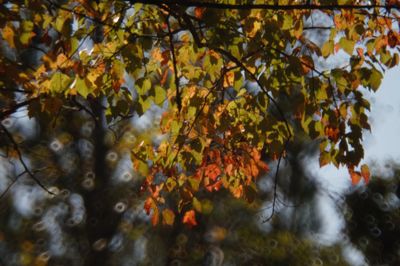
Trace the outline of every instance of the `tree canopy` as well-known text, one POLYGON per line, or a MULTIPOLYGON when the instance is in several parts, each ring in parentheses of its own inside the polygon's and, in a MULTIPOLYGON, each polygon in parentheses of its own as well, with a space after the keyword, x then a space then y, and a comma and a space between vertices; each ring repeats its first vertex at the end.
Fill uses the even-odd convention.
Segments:
MULTIPOLYGON (((63 115, 74 111, 86 113, 91 119, 96 132, 112 131, 133 116, 143 116, 150 112, 158 113, 150 132, 133 129, 135 137, 112 143, 130 154, 134 168, 143 178, 141 192, 148 196, 143 207, 152 217, 152 223, 174 224, 176 217, 189 226, 197 225, 196 214, 210 211, 208 198, 214 191, 227 190, 235 197, 253 201, 257 194, 256 178, 269 171, 268 162, 277 161, 276 174, 290 144, 297 139, 317 140, 320 148, 320 167, 329 164, 347 167, 353 183, 369 180, 368 165, 359 165, 363 157, 362 132, 371 129, 368 120, 370 104, 365 95, 365 90, 376 91, 380 86, 384 71, 397 65, 399 61, 399 1, 292 1, 211 1, 156 0, 146 1, 102 1, 70 0, 18 1, 0 1, 1 48, 0 61, 1 144, 7 158, 19 160, 25 173, 46 191, 49 185, 62 186, 62 182, 43 182, 25 160, 18 137, 9 127, 8 118, 25 106, 29 116, 51 129, 63 115)), ((99 153, 104 137, 94 142, 95 152, 99 153)), ((113 155, 108 154, 101 162, 110 161, 113 155)), ((103 194, 92 194, 100 199, 103 194)))

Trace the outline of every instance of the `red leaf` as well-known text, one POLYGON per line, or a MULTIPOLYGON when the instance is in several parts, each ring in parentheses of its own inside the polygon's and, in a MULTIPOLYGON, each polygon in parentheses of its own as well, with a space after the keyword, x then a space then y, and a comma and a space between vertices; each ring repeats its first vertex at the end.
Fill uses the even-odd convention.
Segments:
POLYGON ((217 164, 211 164, 206 167, 205 172, 206 176, 210 178, 211 180, 215 181, 217 177, 221 174, 221 170, 217 164))
POLYGON ((205 8, 200 7, 196 7, 194 10, 194 14, 196 18, 201 19, 203 16, 203 14, 205 10, 205 8))
POLYGON ((195 218, 195 212, 194 210, 190 210, 186 212, 185 213, 183 219, 183 223, 186 224, 191 227, 197 225, 197 222, 195 218))
POLYGON ((211 192, 214 191, 212 190, 219 191, 222 185, 222 181, 220 180, 219 180, 214 183, 210 185, 208 185, 207 184, 206 189, 211 192))

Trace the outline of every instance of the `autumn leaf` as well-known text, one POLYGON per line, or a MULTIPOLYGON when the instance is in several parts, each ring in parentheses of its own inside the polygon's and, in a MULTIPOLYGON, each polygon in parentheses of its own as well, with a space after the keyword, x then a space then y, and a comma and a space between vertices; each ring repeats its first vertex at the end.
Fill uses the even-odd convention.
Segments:
POLYGON ((216 164, 211 164, 207 166, 205 170, 205 175, 211 179, 211 180, 215 181, 220 174, 222 173, 220 167, 216 164))
POLYGON ((234 188, 233 187, 232 193, 234 197, 239 198, 242 196, 243 192, 243 185, 239 185, 238 187, 234 188))
POLYGON ((157 225, 159 222, 160 217, 159 216, 159 211, 157 207, 155 208, 154 209, 154 213, 153 213, 151 218, 151 222, 153 226, 157 225))
POLYGON ((259 168, 265 172, 268 172, 269 171, 269 167, 268 164, 263 161, 258 161, 257 164, 259 168))
POLYGON ((359 172, 355 171, 351 171, 350 175, 352 183, 352 185, 357 185, 360 181, 361 180, 361 176, 359 172))
POLYGON ((14 37, 15 35, 14 31, 10 26, 6 25, 1 31, 3 39, 7 41, 8 45, 12 48, 15 48, 14 37))
POLYGON ((300 59, 302 69, 304 74, 306 74, 313 70, 314 68, 314 62, 310 56, 302 56, 300 59))
POLYGON ((206 8, 199 7, 195 7, 194 12, 196 18, 201 19, 202 19, 203 15, 204 11, 205 13, 206 8))
POLYGON ((182 222, 190 227, 196 226, 197 224, 197 222, 195 216, 195 211, 193 210, 188 210, 190 211, 186 211, 183 217, 183 218, 182 222))
POLYGON ((144 209, 147 215, 149 215, 151 211, 152 207, 154 203, 153 199, 149 197, 150 198, 147 198, 144 204, 144 209))
POLYGON ((370 173, 368 165, 364 164, 361 167, 361 175, 365 182, 366 183, 368 183, 370 178, 370 173))
POLYGON ((248 33, 248 36, 252 38, 253 37, 255 36, 260 29, 262 24, 260 24, 262 23, 258 21, 254 21, 251 29, 248 33))
POLYGON ((319 159, 320 168, 321 167, 322 167, 326 165, 331 161, 331 157, 329 153, 324 151, 325 152, 321 152, 319 159))
POLYGON ((162 211, 163 223, 164 224, 169 225, 173 225, 175 219, 175 215, 173 211, 170 209, 165 209, 162 211))
POLYGON ((226 174, 230 176, 232 176, 234 174, 233 171, 233 165, 232 163, 228 163, 230 164, 226 165, 225 170, 226 174))
POLYGON ((251 176, 256 177, 259 175, 259 169, 257 164, 256 164, 254 160, 251 160, 250 163, 250 168, 251 176))

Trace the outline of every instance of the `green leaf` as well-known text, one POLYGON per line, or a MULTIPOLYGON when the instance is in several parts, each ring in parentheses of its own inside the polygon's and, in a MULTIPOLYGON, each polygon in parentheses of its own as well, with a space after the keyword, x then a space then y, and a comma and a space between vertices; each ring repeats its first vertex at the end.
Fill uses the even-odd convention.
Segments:
POLYGON ((160 86, 156 86, 155 89, 155 95, 154 100, 155 104, 159 105, 161 106, 164 102, 166 98, 166 93, 165 89, 160 86))
POLYGON ((192 203, 193 207, 196 211, 201 213, 202 211, 202 205, 200 201, 195 197, 193 197, 192 203))
POLYGON ((210 214, 211 213, 213 209, 213 205, 211 201, 206 199, 204 201, 203 199, 201 203, 202 209, 202 213, 206 215, 210 214))
POLYGON ((135 86, 139 95, 143 95, 147 93, 150 89, 152 85, 151 81, 148 79, 140 79, 136 81, 135 86))
POLYGON ((344 37, 342 37, 339 42, 340 47, 347 53, 350 55, 352 55, 354 50, 355 42, 344 37))
POLYGON ((72 80, 69 76, 60 72, 56 72, 52 77, 50 81, 50 91, 53 93, 61 93, 68 89, 70 84, 71 84, 72 80))
POLYGON ((377 90, 380 86, 383 76, 381 72, 380 72, 374 68, 372 69, 371 70, 371 74, 369 78, 369 86, 372 90, 377 91, 377 90))
POLYGON ((173 211, 169 209, 165 209, 162 211, 163 223, 164 224, 169 225, 173 225, 175 219, 175 215, 173 211))
POLYGON ((324 151, 322 152, 321 152, 319 160, 320 167, 322 167, 326 165, 330 162, 331 162, 331 157, 330 153, 324 151))
POLYGON ((90 82, 89 83, 86 79, 82 79, 78 77, 77 77, 75 81, 75 87, 77 92, 85 98, 90 94, 90 90, 89 86, 90 82))

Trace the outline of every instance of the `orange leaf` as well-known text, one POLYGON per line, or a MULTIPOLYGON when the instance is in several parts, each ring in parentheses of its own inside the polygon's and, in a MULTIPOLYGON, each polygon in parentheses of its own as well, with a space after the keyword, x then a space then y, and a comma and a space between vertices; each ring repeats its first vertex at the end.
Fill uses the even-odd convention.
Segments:
POLYGON ((232 176, 233 174, 233 164, 231 163, 229 164, 225 167, 225 171, 227 175, 232 176))
POLYGON ((159 212, 157 208, 155 208, 154 211, 152 218, 151 216, 151 221, 153 226, 157 225, 159 221, 159 212))
POLYGON ((149 197, 150 198, 147 198, 145 202, 144 207, 145 210, 147 215, 149 215, 153 204, 153 199, 149 197))
POLYGON ((234 197, 239 198, 242 196, 243 192, 243 187, 244 186, 240 185, 239 186, 233 189, 232 193, 234 197))
POLYGON ((205 172, 206 176, 215 181, 217 177, 221 174, 221 170, 217 164, 211 164, 206 167, 205 172))
POLYGON ((336 54, 339 50, 340 48, 340 47, 339 43, 338 43, 334 45, 334 50, 336 54))
POLYGON ((203 14, 205 10, 205 8, 200 7, 196 7, 194 10, 194 14, 196 18, 201 19, 203 16, 203 14))
POLYGON ((168 77, 168 70, 167 68, 164 72, 160 81, 160 83, 162 86, 165 85, 166 82, 168 77))
POLYGON ((234 72, 231 71, 231 72, 226 73, 224 77, 224 80, 223 87, 226 87, 233 86, 234 82, 234 72))
POLYGON ((352 183, 353 185, 357 185, 360 181, 361 180, 361 176, 359 172, 353 171, 349 174, 351 174, 352 183))
POLYGON ((367 182, 368 184, 370 177, 370 173, 368 165, 364 164, 361 167, 361 175, 363 178, 366 184, 367 182))
POLYGON ((364 52, 363 48, 357 48, 356 50, 358 55, 361 57, 363 57, 364 53, 364 52))
POLYGON ((259 170, 254 160, 251 160, 250 165, 251 170, 251 174, 253 177, 257 177, 259 174, 259 170))
POLYGON ((5 26, 2 30, 2 35, 3 39, 7 41, 7 42, 11 48, 15 48, 14 38, 15 34, 13 29, 11 27, 7 26, 5 26))
POLYGON ((303 74, 307 74, 308 73, 312 70, 314 69, 314 63, 311 57, 309 56, 302 56, 300 59, 302 68, 303 70, 303 74))
POLYGON ((197 225, 197 222, 195 218, 195 212, 194 210, 190 210, 186 212, 185 213, 183 219, 183 223, 186 224, 191 227, 197 225))
POLYGON ((257 163, 259 168, 265 172, 268 172, 269 171, 269 167, 268 164, 263 161, 258 161, 257 163))

